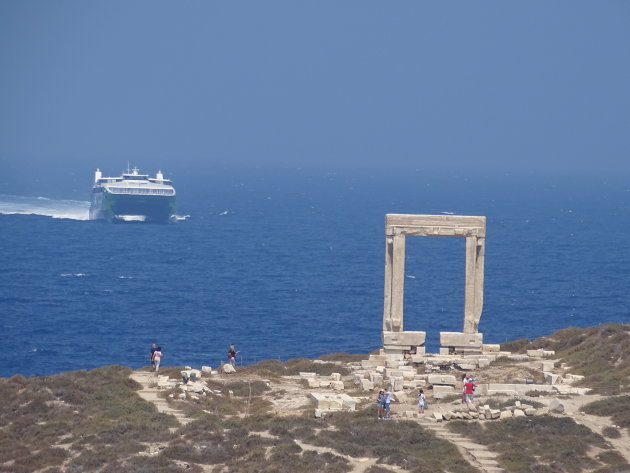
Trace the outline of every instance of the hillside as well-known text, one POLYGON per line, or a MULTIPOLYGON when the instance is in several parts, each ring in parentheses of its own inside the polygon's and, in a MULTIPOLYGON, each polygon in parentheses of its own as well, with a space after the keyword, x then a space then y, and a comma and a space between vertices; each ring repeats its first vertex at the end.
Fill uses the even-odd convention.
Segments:
MULTIPOLYGON (((569 328, 532 341, 521 339, 501 346, 515 354, 540 349, 556 351, 552 361, 554 373, 585 376, 574 385, 591 389, 589 395, 530 392, 517 396, 478 395, 475 409, 462 409, 460 397, 434 399, 432 385, 425 384, 429 407, 424 416, 417 413, 414 390, 396 391, 392 421, 376 420, 375 391, 360 389, 353 374, 367 356, 336 354, 312 360, 267 361, 237 368, 236 374, 204 373, 197 382, 180 385, 182 366, 162 369, 159 378, 147 368, 135 371, 118 365, 29 379, 18 376, 0 379, 0 472, 77 472, 123 473, 130 472, 358 472, 373 473, 396 472, 533 472, 542 473, 583 472, 610 473, 630 472, 630 325, 609 324, 585 329, 569 328), (329 412, 317 418, 309 394, 334 395, 343 392, 357 404, 355 412, 329 412), (312 387, 314 379, 339 379, 336 391, 328 387, 312 387), (489 415, 496 410, 502 414, 497 420, 489 415), (527 416, 517 414, 522 410, 530 410, 527 416)), ((523 378, 543 378, 535 363, 518 356, 501 358, 475 372, 476 379, 497 383, 523 382, 523 378)), ((460 376, 451 366, 444 374, 460 376)), ((425 367, 417 366, 420 378, 425 367)))

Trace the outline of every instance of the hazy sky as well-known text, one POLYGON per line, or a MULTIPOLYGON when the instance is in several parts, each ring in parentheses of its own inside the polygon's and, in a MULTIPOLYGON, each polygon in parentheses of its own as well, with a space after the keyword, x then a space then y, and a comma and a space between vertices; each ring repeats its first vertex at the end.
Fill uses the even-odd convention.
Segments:
POLYGON ((0 193, 33 176, 40 179, 50 173, 90 177, 97 166, 116 174, 128 161, 152 172, 160 166, 171 173, 191 168, 203 173, 219 166, 336 168, 459 169, 477 168, 489 172, 597 172, 630 175, 630 2, 626 0, 505 2, 365 1, 129 1, 2 0, 0 10, 0 193))

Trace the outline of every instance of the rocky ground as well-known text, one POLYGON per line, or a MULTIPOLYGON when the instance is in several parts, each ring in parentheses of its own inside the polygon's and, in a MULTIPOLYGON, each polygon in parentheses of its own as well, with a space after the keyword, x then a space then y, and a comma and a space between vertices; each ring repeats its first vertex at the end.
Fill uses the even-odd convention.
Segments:
MULTIPOLYGON (((506 402, 511 396, 477 396, 475 408, 463 406, 460 399, 435 399, 432 395, 431 386, 424 386, 429 407, 423 415, 417 412, 415 392, 398 392, 394 397, 396 402, 392 403, 392 423, 402 420, 416 422, 436 435, 454 444, 466 460, 481 472, 494 473, 505 471, 497 461, 498 452, 493 451, 487 447, 449 429, 448 422, 442 416, 451 411, 474 412, 488 402, 506 402)), ((310 396, 314 392, 338 395, 341 391, 350 395, 357 401, 356 409, 373 406, 378 387, 371 391, 362 391, 355 385, 351 374, 343 376, 344 391, 321 388, 307 388, 304 376, 297 375, 277 377, 271 380, 254 373, 237 369, 235 373, 227 374, 220 373, 202 375, 201 379, 227 385, 237 380, 250 383, 264 381, 271 388, 262 395, 271 404, 273 413, 278 416, 303 416, 305 412, 313 408, 310 396)), ((605 428, 615 426, 610 418, 583 413, 580 409, 584 405, 607 397, 600 394, 580 394, 559 396, 555 394, 542 396, 538 395, 532 397, 525 395, 514 396, 514 402, 525 404, 532 402, 538 405, 537 415, 567 417, 603 436, 605 428), (553 402, 562 404, 560 409, 550 410, 549 405, 553 402)), ((164 388, 158 387, 156 374, 140 370, 132 373, 131 378, 143 387, 139 392, 142 398, 153 403, 160 412, 174 415, 182 425, 193 420, 185 415, 185 400, 172 402, 177 396, 170 394, 171 402, 164 396, 164 388)), ((521 377, 522 373, 535 374, 530 362, 491 365, 475 375, 489 382, 508 382, 521 377)), ((630 464, 630 439, 627 429, 619 429, 620 438, 606 438, 606 442, 630 464)), ((367 472, 377 464, 377 457, 356 457, 341 455, 351 464, 353 473, 367 472)), ((329 452, 340 454, 331 448, 307 445, 297 439, 298 444, 304 449, 314 450, 320 453, 329 452)), ((387 465, 387 471, 407 471, 399 466, 387 465)), ((351 371, 353 365, 336 362, 337 366, 351 371)), ((630 471, 630 467, 620 465, 614 472, 630 471)), ((594 458, 601 450, 593 448, 591 453, 594 458)), ((377 420, 374 407, 374 422, 389 422, 382 420, 377 420)), ((501 422, 501 420, 488 420, 483 422, 501 422)), ((327 412, 323 415, 334 415, 334 412, 327 412)), ((472 418, 469 422, 481 422, 472 418)))

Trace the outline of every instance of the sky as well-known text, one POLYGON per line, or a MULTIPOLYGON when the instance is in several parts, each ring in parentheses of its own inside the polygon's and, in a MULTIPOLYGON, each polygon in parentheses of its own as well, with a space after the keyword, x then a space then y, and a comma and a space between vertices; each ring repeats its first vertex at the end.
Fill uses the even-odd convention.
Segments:
POLYGON ((325 0, 314 2, 292 0, 194 1, 131 0, 95 1, 5 0, 0 3, 0 193, 35 192, 53 177, 61 188, 76 189, 89 185, 96 167, 115 175, 129 162, 151 173, 160 167, 169 175, 310 169, 320 172, 341 169, 351 172, 453 172, 608 175, 630 177, 630 4, 627 0, 514 2, 325 0))

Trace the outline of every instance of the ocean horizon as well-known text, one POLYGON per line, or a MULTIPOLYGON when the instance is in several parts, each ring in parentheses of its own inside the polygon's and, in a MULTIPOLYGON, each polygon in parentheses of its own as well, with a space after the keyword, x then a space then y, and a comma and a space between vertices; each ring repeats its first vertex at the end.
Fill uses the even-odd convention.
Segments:
MULTIPOLYGON (((163 365, 216 366, 226 358, 228 344, 235 343, 243 363, 299 357, 314 357, 333 352, 365 353, 380 347, 383 306, 384 222, 386 213, 482 215, 487 217, 484 306, 479 329, 486 343, 499 343, 523 337, 532 339, 569 326, 583 327, 611 322, 630 322, 630 185, 620 180, 562 180, 510 177, 477 180, 457 176, 437 179, 418 173, 397 179, 375 174, 289 172, 281 176, 249 174, 203 185, 198 178, 173 176, 181 221, 170 225, 114 224, 87 220, 89 184, 83 197, 78 194, 0 192, 0 329, 5 353, 0 362, 0 377, 45 375, 112 364, 139 367, 147 364, 151 342, 163 346, 163 365)), ((412 237, 407 239, 404 329, 427 331, 427 352, 437 352, 439 331, 461 331, 463 316, 465 239, 412 237)))

